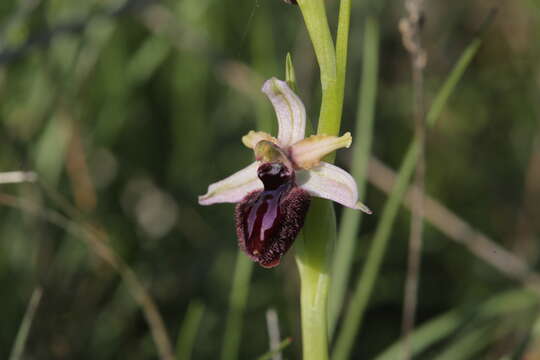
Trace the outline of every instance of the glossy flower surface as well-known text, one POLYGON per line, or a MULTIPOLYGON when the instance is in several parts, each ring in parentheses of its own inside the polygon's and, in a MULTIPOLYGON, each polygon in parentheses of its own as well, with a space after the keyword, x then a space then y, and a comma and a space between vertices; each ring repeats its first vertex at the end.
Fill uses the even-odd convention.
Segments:
POLYGON ((343 169, 320 160, 325 156, 340 148, 349 147, 352 141, 351 135, 347 132, 342 136, 315 135, 305 138, 306 114, 303 103, 284 81, 273 78, 265 82, 262 91, 267 95, 275 110, 279 127, 277 138, 263 132, 250 131, 241 141, 255 152, 255 161, 245 168, 220 181, 210 185, 206 194, 199 197, 199 204, 204 205, 227 202, 238 203, 235 210, 237 233, 240 248, 251 258, 262 266, 271 267, 278 265, 282 256, 291 246, 302 227, 308 209, 311 196, 328 199, 348 207, 372 213, 367 207, 358 201, 357 185, 352 176, 343 169))

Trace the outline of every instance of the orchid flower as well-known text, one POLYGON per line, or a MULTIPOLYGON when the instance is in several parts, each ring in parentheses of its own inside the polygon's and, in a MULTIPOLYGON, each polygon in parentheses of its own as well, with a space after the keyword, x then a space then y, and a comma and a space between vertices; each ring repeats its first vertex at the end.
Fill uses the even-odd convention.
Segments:
POLYGON ((206 194, 199 197, 199 202, 202 206, 218 203, 238 203, 235 210, 236 230, 240 248, 252 259, 264 267, 273 267, 279 264, 282 256, 291 246, 302 227, 309 205, 311 196, 332 200, 345 206, 371 213, 367 207, 358 201, 357 185, 352 176, 343 169, 320 160, 325 156, 338 149, 351 146, 352 138, 349 132, 341 136, 313 135, 305 139, 306 115, 305 107, 300 99, 289 87, 286 82, 273 78, 264 83, 262 90, 272 103, 277 117, 279 127, 277 139, 268 133, 251 131, 242 138, 243 145, 254 150, 256 160, 245 168, 224 179, 209 186, 206 194))

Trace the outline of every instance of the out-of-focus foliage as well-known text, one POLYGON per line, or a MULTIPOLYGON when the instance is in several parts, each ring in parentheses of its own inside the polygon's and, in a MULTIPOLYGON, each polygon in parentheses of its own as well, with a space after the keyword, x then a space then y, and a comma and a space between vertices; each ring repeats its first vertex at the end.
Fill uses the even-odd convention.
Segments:
MULTIPOLYGON (((216 359, 221 349, 237 252, 231 205, 200 207, 196 195, 206 192, 206 186, 250 162, 252 155, 239 140, 249 129, 276 129, 271 109, 259 90, 263 80, 273 76, 284 78, 284 61, 287 50, 293 55, 299 93, 305 102, 311 119, 317 119, 319 98, 318 71, 298 9, 279 0, 188 0, 144 1, 1 0, 0 4, 0 171, 35 170, 39 182, 0 186, 0 358, 9 358, 34 289, 43 289, 24 347, 24 359, 150 359, 158 356, 149 327, 128 283, 82 236, 31 211, 8 207, 6 194, 28 202, 41 214, 49 210, 58 211, 80 227, 91 226, 102 234, 100 238, 135 273, 156 304, 174 345, 181 329, 188 328, 178 340, 180 355, 189 352, 193 337, 193 359, 216 359), (191 337, 189 323, 199 327, 191 337)), ((499 2, 498 14, 483 35, 482 47, 456 89, 435 128, 429 130, 427 146, 427 191, 472 225, 527 261, 533 269, 538 264, 540 224, 540 2, 533 0, 499 2)), ((424 354, 425 358, 495 359, 521 351, 532 353, 538 332, 536 304, 493 310, 488 315, 478 310, 497 296, 522 285, 508 279, 429 225, 425 232, 418 315, 420 325, 448 312, 455 324, 424 354)), ((343 129, 354 132, 361 67, 363 25, 367 14, 378 13, 381 29, 378 99, 375 115, 374 154, 395 169, 412 137, 410 64, 396 25, 404 12, 400 1, 385 2, 378 9, 354 1, 343 129)), ((283 339, 290 335, 294 340, 284 351, 286 358, 299 358, 300 338, 296 266, 290 253, 278 269, 253 268, 240 345, 240 358, 251 359, 268 352, 265 310, 276 307, 283 339)), ((409 212, 401 210, 354 352, 354 358, 373 358, 399 339, 409 220, 409 212)), ((424 41, 428 55, 426 98, 428 104, 490 11, 491 1, 476 0, 464 2, 426 2, 424 41)), ((368 185, 366 202, 376 214, 363 219, 352 271, 357 278, 387 196, 368 185)), ((350 169, 350 153, 342 152, 337 163, 350 169)), ((338 1, 326 1, 334 20, 338 1)))

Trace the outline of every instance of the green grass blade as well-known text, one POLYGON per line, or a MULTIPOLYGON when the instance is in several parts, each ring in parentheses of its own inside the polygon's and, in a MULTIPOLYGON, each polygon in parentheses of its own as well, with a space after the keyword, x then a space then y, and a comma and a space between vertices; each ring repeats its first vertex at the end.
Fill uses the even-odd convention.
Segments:
POLYGON ((350 28, 351 4, 351 0, 341 0, 340 3, 338 25, 336 39, 336 66, 337 86, 337 90, 342 103, 343 103, 345 86, 348 50, 348 44, 350 28))
POLYGON ((488 345, 492 338, 492 333, 493 331, 492 326, 480 326, 462 335, 450 345, 449 345, 445 351, 433 359, 438 360, 465 360, 479 358, 473 355, 475 355, 486 346, 488 345))
POLYGON ((41 299, 42 293, 42 288, 37 288, 32 294, 30 300, 19 329, 17 333, 13 347, 10 355, 9 360, 17 360, 22 359, 24 350, 29 333, 32 322, 34 318, 41 299))
POLYGON ((462 76, 476 54, 481 44, 481 39, 476 37, 465 50, 449 75, 441 88, 438 92, 432 104, 426 117, 426 121, 430 127, 435 124, 446 104, 450 96, 453 92, 462 76))
POLYGON ((526 336, 521 340, 517 347, 513 349, 505 356, 499 360, 520 360, 525 359, 527 355, 535 346, 538 342, 540 335, 540 318, 537 311, 531 319, 531 324, 526 336))
POLYGON ((248 297, 252 268, 253 270, 253 262, 246 256, 242 253, 238 252, 229 303, 229 310, 227 318, 225 332, 221 354, 221 360, 233 360, 238 359, 238 353, 241 336, 243 321, 243 316, 247 298, 248 297))
MULTIPOLYGON (((514 290, 499 294, 490 298, 478 306, 473 307, 474 312, 467 310, 456 309, 440 315, 420 326, 412 333, 411 342, 413 355, 419 354, 430 346, 450 335, 473 316, 479 319, 490 318, 507 314, 531 307, 538 303, 538 296, 527 290, 514 290)), ((375 360, 392 360, 400 358, 403 347, 403 342, 401 339, 389 347, 382 353, 375 358, 375 360)))
MULTIPOLYGON (((336 343, 333 360, 348 359, 357 333, 361 326, 364 313, 376 279, 378 275, 381 262, 386 250, 388 241, 401 201, 409 183, 416 164, 419 148, 417 142, 413 140, 400 167, 396 183, 384 208, 374 236, 372 245, 369 251, 367 260, 357 283, 355 292, 347 313, 344 324, 336 343)), ((429 125, 433 125, 437 120, 449 97, 455 89, 458 82, 461 78, 479 48, 480 39, 474 39, 472 43, 467 47, 438 93, 428 114, 429 125)))
POLYGON ((291 338, 286 338, 288 339, 283 340, 276 349, 268 352, 264 354, 257 358, 257 360, 271 360, 273 356, 279 353, 289 345, 291 344, 292 340, 291 338))
MULTIPOLYGON (((511 327, 507 327, 503 329, 494 324, 483 324, 485 325, 478 326, 465 333, 460 332, 458 338, 453 341, 439 354, 432 359, 437 360, 463 360, 476 359, 480 358, 479 353, 504 336, 515 331, 515 328, 511 327)), ((520 357, 514 357, 514 359, 525 359, 527 358, 522 356, 520 357)))
POLYGON ((357 333, 362 322, 364 313, 376 279, 378 275, 381 262, 386 250, 386 246, 404 193, 408 186, 416 161, 418 153, 418 143, 414 142, 412 147, 408 151, 397 178, 396 184, 384 208, 370 249, 355 291, 347 312, 344 323, 336 343, 333 359, 337 360, 344 359, 348 359, 357 333))
POLYGON ((129 62, 126 66, 127 78, 132 82, 132 86, 137 86, 148 80, 165 61, 172 51, 170 44, 167 40, 159 37, 150 37, 142 43, 142 44, 132 56, 129 62))
POLYGON ((181 360, 189 360, 191 357, 193 347, 205 309, 205 305, 197 301, 194 301, 190 303, 180 330, 176 346, 176 359, 181 360))
MULTIPOLYGON (((453 333, 459 326, 463 324, 463 317, 458 310, 454 310, 438 316, 434 319, 419 327, 411 334, 411 349, 412 355, 416 355, 428 347, 453 333)), ((400 358, 403 350, 404 343, 401 340, 390 347, 374 359, 377 360, 391 360, 400 358)))
MULTIPOLYGON (((357 135, 353 149, 353 157, 351 171, 357 182, 360 199, 364 198, 366 182, 366 174, 371 148, 375 105, 376 101, 378 69, 379 35, 379 23, 375 17, 369 17, 366 21, 364 35, 363 64, 361 85, 356 130, 357 135)), ((339 230, 339 236, 332 264, 332 278, 329 302, 329 334, 331 338, 336 326, 339 315, 341 311, 352 264, 358 228, 361 220, 362 212, 345 208, 339 230)))

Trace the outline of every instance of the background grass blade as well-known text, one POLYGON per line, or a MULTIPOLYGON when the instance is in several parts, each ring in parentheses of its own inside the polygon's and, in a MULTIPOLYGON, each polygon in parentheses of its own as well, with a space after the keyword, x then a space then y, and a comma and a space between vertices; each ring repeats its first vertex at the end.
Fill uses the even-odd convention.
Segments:
POLYGON ((492 340, 493 332, 493 325, 484 325, 473 329, 463 334, 457 339, 452 342, 443 352, 434 358, 434 360, 465 360, 478 358, 478 353, 492 340))
MULTIPOLYGON (((360 199, 365 198, 366 176, 366 171, 371 149, 375 105, 376 101, 378 71, 379 33, 379 22, 375 17, 368 17, 365 24, 362 74, 356 129, 356 136, 354 144, 351 171, 357 182, 360 199)), ((329 333, 331 338, 333 334, 343 305, 343 300, 349 279, 357 235, 357 231, 361 220, 362 212, 350 209, 344 209, 339 231, 339 235, 332 263, 332 278, 329 301, 329 333)))
POLYGON ((30 330, 32 322, 34 318, 41 300, 42 294, 42 288, 37 288, 33 292, 19 329, 10 355, 9 360, 18 360, 22 359, 23 354, 30 330))
POLYGON ((351 8, 351 0, 340 0, 339 15, 337 32, 336 37, 336 62, 337 88, 340 93, 339 97, 343 102, 346 78, 347 62, 349 43, 351 8))
MULTIPOLYGON (((451 335, 461 326, 472 318, 479 320, 491 318, 505 315, 528 308, 533 307, 538 303, 538 296, 529 290, 514 290, 499 294, 490 298, 478 306, 462 309, 456 309, 440 315, 418 327, 412 334, 411 339, 412 351, 413 355, 417 355, 439 341, 451 335)), ((374 360, 392 360, 400 358, 403 347, 403 342, 401 339, 389 347, 383 352, 374 358, 374 360)))
MULTIPOLYGON (((410 183, 410 179, 415 167, 419 149, 417 141, 413 141, 406 154, 399 171, 396 184, 386 203, 379 221, 367 259, 357 283, 356 288, 345 318, 343 326, 336 343, 333 359, 337 360, 348 359, 357 333, 361 326, 364 313, 376 279, 378 275, 382 259, 386 251, 388 240, 401 202, 405 191, 410 183)), ((433 125, 437 120, 449 97, 455 89, 457 84, 478 50, 480 43, 480 39, 474 39, 472 43, 467 47, 438 93, 431 107, 427 117, 428 125, 433 125)))
POLYGON ((257 360, 271 360, 274 355, 281 352, 284 349, 289 345, 291 344, 292 340, 291 338, 285 338, 279 345, 276 349, 268 352, 264 354, 257 358, 257 360))
POLYGON ((430 107, 426 118, 427 124, 431 126, 435 124, 446 104, 450 96, 453 92, 462 76, 476 54, 481 44, 481 38, 475 38, 464 51, 446 80, 438 92, 430 107))
POLYGON ((408 151, 402 166, 399 172, 396 184, 384 208, 374 236, 372 245, 368 253, 367 260, 364 266, 346 314, 342 328, 336 343, 333 359, 348 359, 354 340, 362 322, 364 313, 375 282, 377 278, 381 263, 386 250, 387 243, 404 193, 409 183, 414 167, 418 150, 418 145, 415 141, 413 145, 408 151))
POLYGON ((197 301, 192 301, 189 305, 177 339, 176 350, 176 360, 189 360, 191 357, 192 351, 204 312, 205 308, 204 304, 197 301))
POLYGON ((239 347, 241 336, 244 310, 249 291, 250 282, 253 263, 249 258, 239 251, 237 257, 229 303, 229 310, 226 322, 223 344, 221 352, 221 360, 234 360, 238 358, 239 347))

